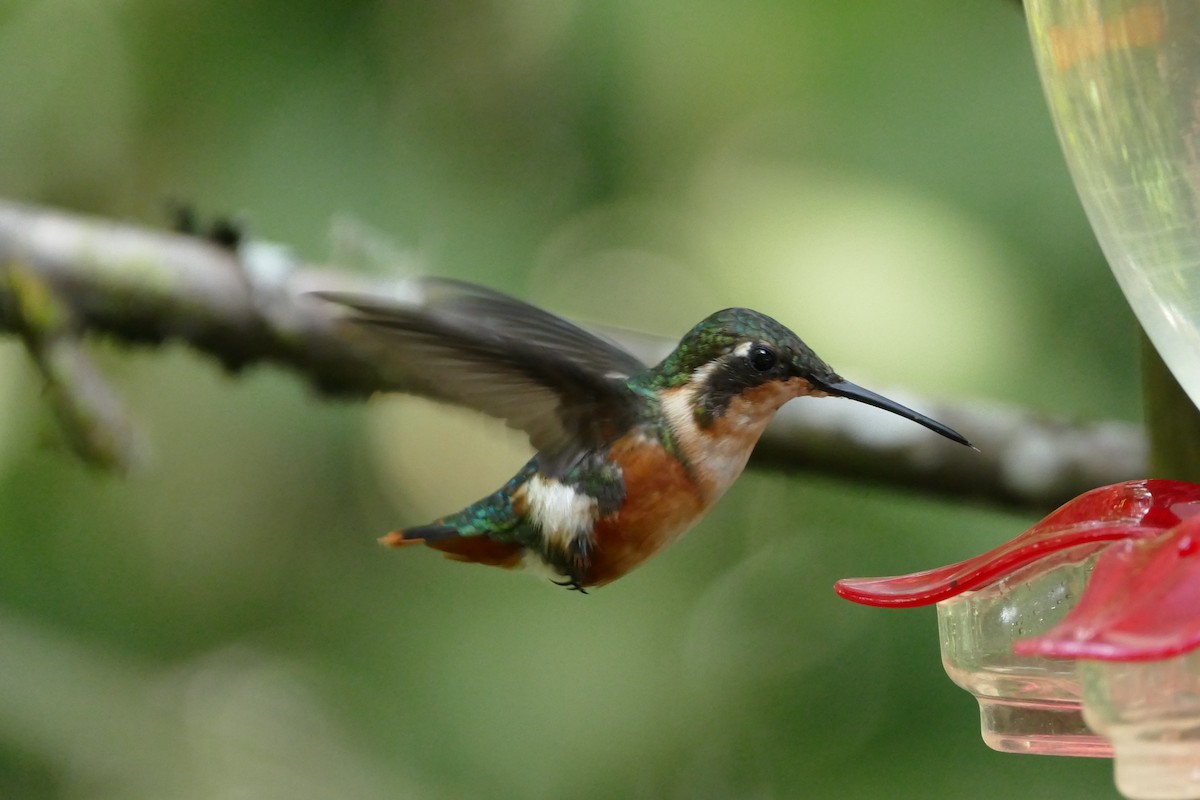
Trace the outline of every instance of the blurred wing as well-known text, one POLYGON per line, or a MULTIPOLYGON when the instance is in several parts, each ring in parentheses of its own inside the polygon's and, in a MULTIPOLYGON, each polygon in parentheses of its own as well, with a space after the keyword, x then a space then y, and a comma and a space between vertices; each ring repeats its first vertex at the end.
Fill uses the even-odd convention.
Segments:
POLYGON ((466 406, 502 419, 528 433, 532 445, 550 461, 568 462, 582 449, 597 447, 633 421, 637 401, 624 380, 645 366, 629 352, 535 306, 477 285, 436 278, 424 278, 404 284, 406 294, 392 297, 317 291, 317 297, 355 310, 349 318, 382 351, 375 355, 386 383, 445 402, 466 406))

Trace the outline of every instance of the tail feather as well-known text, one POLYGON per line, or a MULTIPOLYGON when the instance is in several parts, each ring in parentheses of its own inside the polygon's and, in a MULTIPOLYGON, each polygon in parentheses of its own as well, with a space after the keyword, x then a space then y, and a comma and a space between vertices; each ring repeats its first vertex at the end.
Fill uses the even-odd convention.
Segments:
POLYGON ((431 525, 403 530, 392 531, 379 539, 382 544, 394 547, 401 547, 413 544, 427 544, 431 546, 435 543, 459 537, 459 531, 452 527, 440 525, 431 525))
POLYGON ((485 535, 463 536, 453 527, 435 525, 391 532, 379 539, 381 543, 395 548, 416 544, 423 544, 443 552, 448 559, 509 568, 517 567, 521 563, 523 546, 518 543, 497 541, 485 535))

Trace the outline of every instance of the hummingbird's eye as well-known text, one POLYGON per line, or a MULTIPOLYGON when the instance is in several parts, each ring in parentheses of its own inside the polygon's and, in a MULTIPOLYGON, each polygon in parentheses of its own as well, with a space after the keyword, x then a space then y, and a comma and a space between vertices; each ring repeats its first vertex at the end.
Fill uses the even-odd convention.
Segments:
POLYGON ((763 345, 756 345, 750 349, 748 356, 751 366, 756 370, 760 372, 768 371, 778 363, 778 358, 775 352, 771 349, 763 345))

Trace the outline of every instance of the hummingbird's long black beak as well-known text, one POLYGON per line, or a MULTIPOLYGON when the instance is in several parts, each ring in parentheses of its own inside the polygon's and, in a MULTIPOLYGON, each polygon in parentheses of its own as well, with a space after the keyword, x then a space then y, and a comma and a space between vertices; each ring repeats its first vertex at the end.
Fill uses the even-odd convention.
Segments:
POLYGON ((975 449, 967 439, 951 428, 885 397, 840 378, 830 381, 813 381, 814 385, 832 395, 850 399, 885 410, 915 422, 951 440, 975 449))

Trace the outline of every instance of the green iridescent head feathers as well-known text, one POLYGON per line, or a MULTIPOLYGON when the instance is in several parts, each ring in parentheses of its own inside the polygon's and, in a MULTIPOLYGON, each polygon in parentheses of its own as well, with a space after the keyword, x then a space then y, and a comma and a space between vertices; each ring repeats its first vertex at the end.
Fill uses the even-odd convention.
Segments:
POLYGON ((806 372, 833 375, 833 371, 788 328, 767 315, 745 308, 728 308, 712 314, 696 325, 686 334, 672 353, 651 371, 651 385, 659 390, 685 385, 697 370, 732 353, 740 345, 750 342, 764 343, 775 349, 781 361, 806 372))

